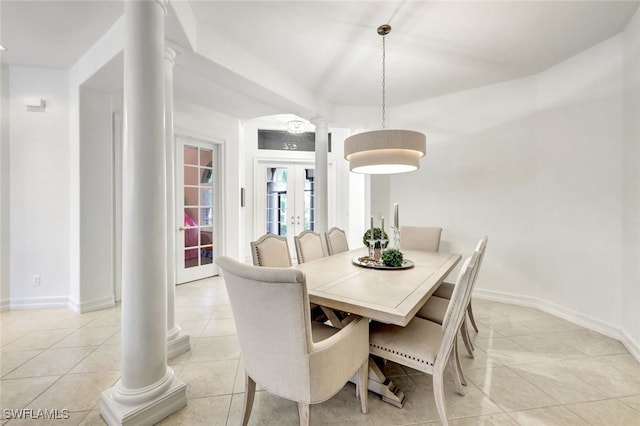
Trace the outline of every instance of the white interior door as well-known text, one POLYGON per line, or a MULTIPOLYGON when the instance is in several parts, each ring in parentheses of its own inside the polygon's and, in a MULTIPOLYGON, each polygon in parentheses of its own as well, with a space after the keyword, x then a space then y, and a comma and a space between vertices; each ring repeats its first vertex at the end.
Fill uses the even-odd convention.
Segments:
POLYGON ((212 276, 218 274, 218 268, 214 260, 217 256, 219 246, 220 188, 220 163, 219 148, 217 144, 197 139, 178 137, 176 145, 177 149, 176 158, 176 201, 177 211, 176 216, 178 233, 176 238, 177 268, 177 282, 182 283, 212 276))

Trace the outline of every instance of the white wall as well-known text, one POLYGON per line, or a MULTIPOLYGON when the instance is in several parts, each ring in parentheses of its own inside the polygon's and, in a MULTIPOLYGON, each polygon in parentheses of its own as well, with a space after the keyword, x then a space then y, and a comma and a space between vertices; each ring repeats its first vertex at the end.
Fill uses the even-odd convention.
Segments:
POLYGON ((83 312, 114 306, 114 218, 113 195, 113 166, 112 99, 110 95, 85 88, 80 88, 80 215, 80 299, 71 301, 75 310, 83 312))
POLYGON ((9 125, 9 68, 4 65, 0 65, 0 311, 8 308, 10 295, 10 285, 9 272, 10 262, 9 239, 9 218, 10 206, 9 202, 10 192, 10 167, 9 158, 10 154, 9 125))
MULTIPOLYGON (((637 314, 629 314, 629 304, 638 302, 638 239, 628 244, 630 270, 625 274, 635 280, 623 284, 623 236, 629 223, 623 222, 623 186, 626 178, 633 189, 625 192, 626 204, 638 205, 637 157, 625 168, 630 176, 623 176, 624 150, 637 152, 637 103, 633 111, 626 110, 623 93, 624 39, 620 34, 535 76, 455 94, 396 109, 394 117, 405 116, 410 124, 426 123, 420 129, 427 133, 427 154, 418 172, 391 176, 389 200, 400 203, 402 225, 435 225, 444 227, 442 249, 468 254, 484 233, 489 236, 488 252, 478 282, 478 294, 537 306, 616 337, 629 333, 637 352, 639 341, 637 314), (625 112, 634 123, 625 125, 625 112), (625 300, 626 292, 631 292, 633 302, 625 300)), ((627 72, 636 79, 640 70, 636 59, 627 72)), ((637 37, 629 36, 626 43, 637 50, 637 37)), ((629 104, 637 101, 637 86, 628 97, 629 104)), ((637 211, 627 222, 632 222, 637 236, 637 211)))
POLYGON ((69 185, 69 172, 68 149, 69 139, 68 100, 68 73, 64 71, 23 67, 10 67, 9 72, 10 116, 11 124, 9 131, 10 143, 10 246, 11 266, 10 275, 11 307, 35 307, 55 305, 66 306, 69 287, 69 196, 66 190, 69 185), (23 104, 24 97, 34 97, 46 100, 46 110, 42 112, 28 112, 23 104), (41 276, 41 286, 35 287, 32 283, 32 277, 35 273, 41 276))
POLYGON ((623 270, 621 295, 622 313, 622 323, 630 338, 640 343, 640 191, 640 12, 638 10, 628 25, 623 36, 624 56, 624 92, 623 163, 623 237, 623 270))

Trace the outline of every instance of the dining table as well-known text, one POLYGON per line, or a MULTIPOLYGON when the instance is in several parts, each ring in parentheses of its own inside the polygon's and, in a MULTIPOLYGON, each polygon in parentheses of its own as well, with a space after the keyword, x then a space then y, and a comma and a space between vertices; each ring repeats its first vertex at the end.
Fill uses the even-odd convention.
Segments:
MULTIPOLYGON (((461 254, 401 249, 406 263, 401 268, 385 268, 381 265, 373 264, 364 264, 359 260, 368 255, 368 249, 363 247, 294 266, 305 273, 309 299, 311 303, 321 306, 334 326, 341 327, 344 323, 343 313, 361 316, 374 321, 401 326, 406 326, 461 259, 461 254)), ((398 407, 403 407, 405 397, 401 390, 383 374, 379 360, 370 359, 369 390, 381 395, 383 400, 398 407)))

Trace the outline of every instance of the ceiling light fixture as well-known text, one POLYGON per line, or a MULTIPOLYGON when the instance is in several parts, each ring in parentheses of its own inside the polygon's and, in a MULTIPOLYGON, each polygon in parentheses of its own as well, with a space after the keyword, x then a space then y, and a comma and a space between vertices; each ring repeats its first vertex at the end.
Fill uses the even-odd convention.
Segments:
POLYGON ((382 36, 382 129, 352 135, 345 140, 344 153, 344 158, 349 161, 349 167, 352 172, 367 174, 389 174, 409 172, 418 169, 420 164, 420 158, 426 154, 426 136, 422 133, 416 131, 395 129, 385 129, 386 90, 385 81, 385 63, 386 59, 385 38, 391 31, 391 27, 385 24, 378 27, 377 33, 382 36))
POLYGON ((7 50, 4 46, 0 45, 0 51, 6 51, 7 50))
POLYGON ((297 134, 304 133, 305 129, 304 126, 304 122, 300 120, 292 120, 287 122, 287 131, 290 133, 297 134))

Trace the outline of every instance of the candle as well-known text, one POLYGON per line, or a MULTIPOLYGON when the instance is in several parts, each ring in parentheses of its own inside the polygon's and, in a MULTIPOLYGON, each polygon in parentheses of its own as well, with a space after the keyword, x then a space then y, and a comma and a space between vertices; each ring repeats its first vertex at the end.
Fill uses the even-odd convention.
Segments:
POLYGON ((399 208, 398 203, 394 203, 394 226, 395 228, 399 228, 399 208))
POLYGON ((370 240, 373 240, 374 238, 374 220, 373 216, 371 216, 370 225, 370 240))

